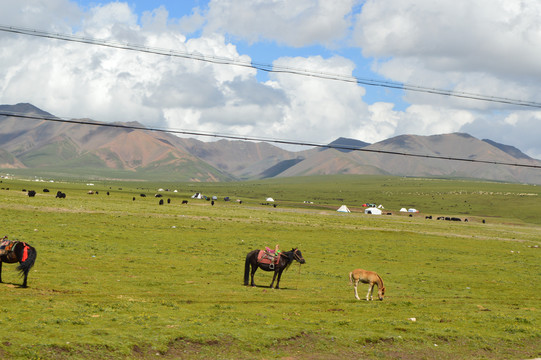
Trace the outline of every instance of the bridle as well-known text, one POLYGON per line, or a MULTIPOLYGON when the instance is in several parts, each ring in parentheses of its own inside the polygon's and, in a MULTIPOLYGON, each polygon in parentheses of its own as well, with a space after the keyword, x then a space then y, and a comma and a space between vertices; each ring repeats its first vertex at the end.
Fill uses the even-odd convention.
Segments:
POLYGON ((297 254, 298 249, 295 249, 293 253, 293 255, 294 259, 298 261, 299 262, 301 262, 302 258, 297 254))

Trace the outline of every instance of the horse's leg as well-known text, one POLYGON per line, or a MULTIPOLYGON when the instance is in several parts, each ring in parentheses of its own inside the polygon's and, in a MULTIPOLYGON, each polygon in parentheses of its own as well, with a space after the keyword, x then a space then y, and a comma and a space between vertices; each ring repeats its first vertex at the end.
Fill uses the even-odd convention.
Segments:
POLYGON ((250 255, 249 253, 246 257, 245 263, 244 280, 244 285, 248 287, 250 272, 251 265, 250 260, 250 255))
POLYGON ((2 261, 0 261, 0 283, 2 283, 1 275, 2 269, 2 261))
POLYGON ((28 287, 27 286, 27 281, 28 273, 26 270, 24 273, 24 280, 22 286, 24 288, 28 287))
POLYGON ((372 295, 371 295, 373 290, 373 286, 375 285, 371 284, 370 283, 366 297, 366 299, 367 301, 372 300, 372 295))
POLYGON ((251 264, 251 285, 252 287, 255 286, 254 279, 254 275, 256 271, 258 266, 253 264, 251 264))
POLYGON ((278 273, 277 283, 275 289, 279 289, 279 284, 283 270, 283 267, 278 273))
POLYGON ((358 300, 360 300, 360 297, 358 296, 358 292, 357 288, 358 284, 358 280, 355 280, 354 285, 354 290, 355 298, 358 300))
MULTIPOLYGON (((272 281, 270 285, 270 288, 272 288, 278 272, 276 271, 274 271, 274 273, 272 281)), ((278 289, 278 282, 276 288, 278 289)), ((279 283, 279 279, 278 277, 278 281, 279 283)))

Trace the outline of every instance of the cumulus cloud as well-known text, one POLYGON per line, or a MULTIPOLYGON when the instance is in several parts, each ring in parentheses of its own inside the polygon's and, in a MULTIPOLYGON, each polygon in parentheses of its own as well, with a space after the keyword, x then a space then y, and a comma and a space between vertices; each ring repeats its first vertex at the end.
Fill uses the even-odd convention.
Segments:
MULTIPOLYGON (((235 96, 235 82, 255 82, 255 69, 217 65, 206 62, 168 57, 88 45, 1 33, 4 50, 0 54, 1 95, 4 103, 30 102, 58 116, 77 117, 90 117, 103 121, 138 121, 148 125, 160 125, 165 121, 184 129, 181 119, 165 119, 164 110, 170 108, 185 108, 201 112, 209 108, 224 108, 235 96)), ((215 34, 188 40, 181 34, 164 26, 166 10, 162 8, 146 15, 141 26, 137 17, 126 3, 117 2, 91 8, 86 14, 80 13, 82 20, 72 33, 77 36, 176 50, 187 53, 199 53, 211 56, 240 59, 249 62, 249 57, 239 55, 233 45, 226 43, 223 35, 215 34)), ((51 20, 56 21, 54 10, 44 3, 36 1, 34 14, 39 17, 48 16, 51 20)), ((64 27, 72 29, 67 22, 64 27)), ((70 5, 69 1, 64 1, 64 5, 70 5)))
MULTIPOLYGON (((273 124, 273 130, 277 133, 290 139, 312 139, 322 142, 329 142, 336 139, 338 134, 353 137, 352 134, 365 138, 364 126, 369 122, 367 118, 368 112, 366 104, 362 101, 365 91, 362 87, 350 83, 299 76, 282 73, 276 73, 271 75, 271 82, 273 86, 282 90, 289 99, 289 105, 285 109, 284 117, 273 124)), ((318 56, 306 58, 281 58, 275 61, 274 65, 282 67, 308 69, 312 71, 325 73, 334 72, 351 75, 354 65, 351 61, 341 57, 334 57, 327 59, 318 56)))
MULTIPOLYGON (((358 16, 354 36, 356 42, 366 56, 387 59, 373 65, 376 71, 393 80, 402 82, 466 92, 528 100, 534 99, 538 89, 538 81, 531 81, 541 76, 541 26, 538 20, 541 15, 541 3, 534 0, 525 0, 511 3, 504 0, 461 0, 450 2, 399 0, 384 1, 370 0, 365 3, 363 10, 358 16)), ((408 100, 412 102, 423 100, 415 97, 408 100)))
MULTIPOLYGON (((535 0, 524 0, 513 2, 502 0, 458 0, 453 2, 422 0, 367 0, 357 17, 352 37, 355 45, 362 49, 363 54, 374 59, 372 70, 393 81, 455 91, 460 94, 477 94, 536 102, 540 90, 541 66, 541 26, 538 20, 541 15, 541 3, 535 0)), ((505 143, 522 144, 532 156, 540 151, 531 149, 539 147, 527 135, 541 130, 540 124, 530 121, 517 121, 513 126, 497 120, 504 114, 515 114, 519 119, 530 118, 529 109, 493 103, 430 95, 420 92, 408 92, 403 99, 413 105, 402 113, 396 128, 397 133, 406 130, 411 122, 411 114, 420 109, 431 118, 424 117, 426 126, 419 128, 437 132, 468 131, 479 138, 489 128, 493 140, 505 143), (515 131, 508 131, 510 126, 515 131)))
POLYGON ((216 32, 226 32, 239 38, 252 42, 273 40, 278 43, 296 47, 318 44, 331 44, 338 41, 342 41, 351 25, 351 12, 354 5, 360 1, 356 0, 337 0, 333 1, 321 0, 310 0, 280 1, 258 0, 251 1, 237 0, 210 0, 207 18, 207 31, 216 32))

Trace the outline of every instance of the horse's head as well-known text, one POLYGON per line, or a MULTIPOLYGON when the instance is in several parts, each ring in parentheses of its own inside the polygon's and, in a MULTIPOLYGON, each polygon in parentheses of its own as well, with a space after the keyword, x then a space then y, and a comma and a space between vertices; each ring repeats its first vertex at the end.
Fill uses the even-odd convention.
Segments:
POLYGON ((384 299, 385 291, 385 287, 381 287, 383 288, 378 288, 378 296, 380 301, 382 301, 384 299))
POLYGON ((300 250, 296 248, 292 249, 292 250, 294 257, 294 259, 298 261, 301 264, 305 264, 305 259, 304 259, 300 250))

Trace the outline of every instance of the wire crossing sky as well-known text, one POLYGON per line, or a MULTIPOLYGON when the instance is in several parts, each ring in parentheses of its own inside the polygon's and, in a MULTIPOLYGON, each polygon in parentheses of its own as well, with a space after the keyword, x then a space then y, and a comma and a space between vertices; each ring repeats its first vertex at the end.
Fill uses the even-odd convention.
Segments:
POLYGON ((48 117, 0 111, 0 116, 13 117, 24 119, 42 120, 46 121, 105 127, 161 132, 179 135, 198 136, 237 140, 262 142, 266 142, 284 145, 291 145, 326 148, 374 153, 390 155, 454 161, 500 165, 529 168, 541 169, 540 165, 513 163, 466 158, 447 156, 440 156, 424 154, 416 154, 403 152, 361 148, 344 145, 334 144, 322 144, 303 141, 273 139, 271 138, 261 138, 244 136, 220 134, 213 134, 191 130, 181 130, 154 128, 150 128, 126 124, 108 123, 70 119, 63 119, 56 117, 48 117))
POLYGON ((247 67, 262 71, 273 73, 284 73, 296 75, 313 77, 323 79, 347 82, 371 86, 377 86, 387 88, 420 92, 431 94, 499 103, 537 108, 541 108, 541 103, 493 96, 433 88, 428 88, 411 84, 404 84, 396 82, 382 81, 374 79, 364 79, 336 73, 326 72, 316 72, 306 69, 242 61, 241 59, 226 58, 196 53, 189 53, 177 51, 170 49, 158 49, 136 44, 125 44, 84 37, 80 37, 64 34, 52 33, 41 31, 34 29, 27 29, 9 26, 0 25, 0 31, 39 37, 107 47, 124 50, 135 51, 163 56, 177 57, 225 65, 247 67))

